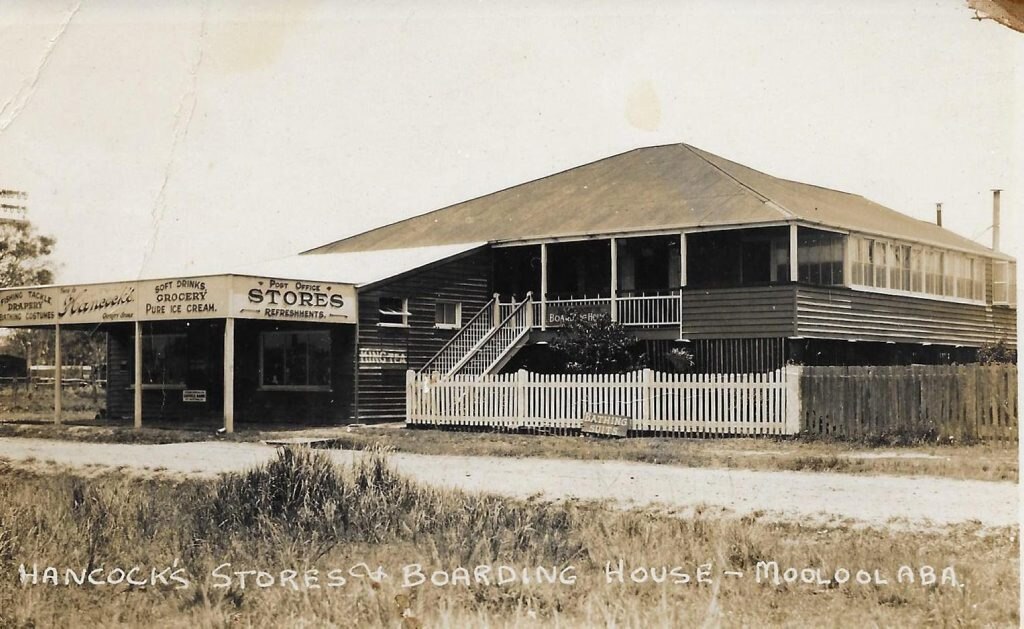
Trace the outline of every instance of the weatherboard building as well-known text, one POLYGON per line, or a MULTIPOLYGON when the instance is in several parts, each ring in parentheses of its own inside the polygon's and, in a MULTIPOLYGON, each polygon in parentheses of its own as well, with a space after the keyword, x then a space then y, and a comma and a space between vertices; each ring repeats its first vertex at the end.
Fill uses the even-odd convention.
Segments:
MULTIPOLYGON (((0 289, 0 327, 67 329, 98 329, 108 333, 107 415, 127 419, 206 419, 232 430, 236 422, 287 421, 336 423, 404 419, 407 370, 478 375, 544 362, 547 342, 569 310, 607 314, 642 338, 655 367, 667 367, 666 354, 680 343, 692 348, 699 370, 731 373, 773 370, 790 361, 808 364, 897 364, 971 361, 981 346, 1001 340, 1016 347, 1016 263, 1011 257, 931 223, 917 220, 856 195, 777 178, 682 143, 634 150, 360 234, 288 258, 216 275, 0 289)), ((56 416, 60 416, 60 387, 55 388, 56 416)))

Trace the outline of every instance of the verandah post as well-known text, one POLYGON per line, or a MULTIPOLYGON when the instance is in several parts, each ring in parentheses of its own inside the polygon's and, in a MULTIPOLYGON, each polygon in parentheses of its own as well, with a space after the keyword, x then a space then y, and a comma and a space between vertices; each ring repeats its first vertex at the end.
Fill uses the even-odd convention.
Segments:
POLYGON ((540 329, 546 331, 547 313, 548 273, 547 275, 548 256, 546 243, 541 243, 540 247, 541 255, 541 279, 540 284, 541 316, 540 329))
POLYGON ((793 283, 797 282, 799 277, 798 268, 798 261, 797 257, 798 251, 798 226, 794 223, 790 224, 789 245, 789 281, 793 283))
POLYGON ((610 278, 610 316, 612 321, 618 321, 617 297, 618 279, 618 243, 616 238, 611 238, 610 241, 610 278))

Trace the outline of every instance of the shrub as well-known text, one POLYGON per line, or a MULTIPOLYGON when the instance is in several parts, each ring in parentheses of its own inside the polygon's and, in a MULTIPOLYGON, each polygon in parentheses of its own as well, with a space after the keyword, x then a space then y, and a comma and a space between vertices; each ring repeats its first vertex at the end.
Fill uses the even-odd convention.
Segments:
POLYGON ((598 314, 574 310, 567 313, 562 326, 557 330, 551 343, 552 349, 562 354, 565 360, 566 369, 569 373, 596 374, 623 373, 644 367, 644 357, 638 353, 638 340, 620 324, 612 321, 608 314, 598 314))

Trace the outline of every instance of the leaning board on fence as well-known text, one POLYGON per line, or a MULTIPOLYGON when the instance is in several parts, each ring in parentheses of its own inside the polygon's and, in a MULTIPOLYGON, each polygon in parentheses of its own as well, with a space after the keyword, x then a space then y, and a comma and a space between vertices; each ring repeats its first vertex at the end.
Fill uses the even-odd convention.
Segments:
POLYGON ((579 431, 586 413, 621 416, 630 419, 630 434, 654 434, 672 436, 699 435, 770 435, 793 434, 799 429, 792 416, 787 420, 787 370, 749 374, 671 374, 644 370, 621 374, 536 374, 525 372, 478 377, 460 376, 445 378, 410 372, 408 376, 407 419, 410 425, 491 427, 512 430, 579 431))

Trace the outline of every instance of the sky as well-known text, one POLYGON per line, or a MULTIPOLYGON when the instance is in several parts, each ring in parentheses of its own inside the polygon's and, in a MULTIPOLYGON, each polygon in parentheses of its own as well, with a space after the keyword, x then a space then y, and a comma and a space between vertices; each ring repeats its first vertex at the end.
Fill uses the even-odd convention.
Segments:
POLYGON ((1016 256, 1024 192, 1020 112, 1024 96, 1024 36, 989 20, 978 21, 963 2, 586 2, 541 4, 484 2, 325 2, 153 2, 0 0, 0 188, 28 191, 29 219, 53 237, 59 284, 230 270, 247 263, 286 256, 342 237, 634 148, 682 141, 777 176, 854 192, 920 219, 933 220, 935 202, 943 202, 945 226, 991 245, 991 188, 1003 188, 1003 249, 1016 256))

